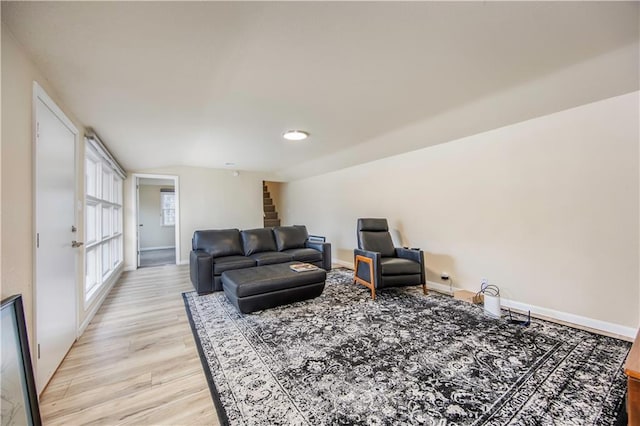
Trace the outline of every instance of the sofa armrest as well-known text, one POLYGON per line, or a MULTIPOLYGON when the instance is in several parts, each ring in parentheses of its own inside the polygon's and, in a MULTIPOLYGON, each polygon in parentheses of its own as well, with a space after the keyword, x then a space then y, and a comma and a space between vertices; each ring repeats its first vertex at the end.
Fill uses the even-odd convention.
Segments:
POLYGON ((331 244, 326 242, 311 241, 307 240, 305 243, 305 247, 317 250, 322 253, 322 268, 327 271, 331 270, 332 255, 331 250, 331 244))
POLYGON ((208 253, 201 250, 192 250, 190 253, 190 273, 191 281, 196 291, 200 294, 213 292, 213 257, 208 253))
POLYGON ((414 261, 419 263, 421 267, 421 273, 422 283, 426 283, 425 266, 424 257, 424 253, 422 250, 402 248, 396 248, 395 251, 397 257, 414 261))
POLYGON ((355 257, 359 255, 372 259, 373 263, 373 271, 374 277, 369 277, 369 270, 364 263, 359 264, 361 265, 358 270, 354 271, 354 275, 365 280, 366 281, 371 282, 373 281, 375 288, 379 288, 381 281, 381 253, 377 252, 359 249, 354 249, 354 267, 355 265, 355 257))

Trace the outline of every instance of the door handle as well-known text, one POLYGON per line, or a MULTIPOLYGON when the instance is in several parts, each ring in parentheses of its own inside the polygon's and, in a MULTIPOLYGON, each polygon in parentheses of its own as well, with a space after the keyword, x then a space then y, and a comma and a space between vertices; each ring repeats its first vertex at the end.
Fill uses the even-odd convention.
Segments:
POLYGON ((72 247, 75 248, 82 246, 84 244, 83 242, 79 242, 75 240, 74 239, 71 243, 72 247))

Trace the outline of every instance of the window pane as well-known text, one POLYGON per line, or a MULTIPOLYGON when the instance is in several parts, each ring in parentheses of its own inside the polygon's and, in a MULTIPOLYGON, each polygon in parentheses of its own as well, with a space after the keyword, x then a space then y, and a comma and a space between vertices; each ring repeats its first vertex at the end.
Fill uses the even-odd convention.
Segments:
POLYGON ((90 244, 96 241, 98 233, 97 231, 98 225, 99 227, 97 213, 98 215, 97 205, 87 204, 85 209, 86 225, 86 243, 90 244))
POLYGON ((175 225, 175 192, 161 192, 161 198, 162 220, 162 226, 171 226, 175 225))
POLYGON ((175 225, 175 210, 163 210, 163 225, 167 226, 171 226, 175 225))
POLYGON ((113 209, 113 234, 116 234, 122 231, 121 226, 121 214, 120 216, 121 210, 122 209, 115 207, 113 209))
POLYGON ((97 174, 97 170, 98 170, 96 161, 92 157, 87 157, 86 160, 85 170, 86 188, 86 194, 95 197, 97 196, 97 181, 98 179, 97 174))
POLYGON ((161 208, 164 209, 175 209, 175 192, 161 192, 161 204, 162 202, 161 208))
POLYGON ((110 251, 111 253, 110 246, 110 241, 107 241, 101 245, 102 249, 102 275, 104 276, 108 274, 111 270, 110 251))
POLYGON ((117 248, 119 263, 123 261, 123 237, 121 236, 117 238, 117 248))
POLYGON ((105 167, 103 167, 102 180, 102 192, 101 199, 108 201, 112 201, 113 178, 109 170, 105 167))
POLYGON ((111 246, 112 264, 113 268, 119 264, 121 259, 120 257, 120 253, 119 246, 121 240, 119 239, 122 237, 118 237, 111 240, 111 246))
POLYGON ((112 223, 111 225, 112 217, 112 211, 111 213, 112 208, 108 206, 102 207, 102 238, 107 237, 111 235, 112 231, 112 223))
POLYGON ((99 247, 94 247, 87 250, 86 254, 85 279, 85 292, 88 293, 93 287, 97 285, 98 281, 97 272, 98 269, 96 252, 99 247))
POLYGON ((122 180, 118 177, 114 175, 113 180, 113 192, 112 201, 117 204, 122 204, 121 195, 122 197, 121 187, 122 189, 122 180))

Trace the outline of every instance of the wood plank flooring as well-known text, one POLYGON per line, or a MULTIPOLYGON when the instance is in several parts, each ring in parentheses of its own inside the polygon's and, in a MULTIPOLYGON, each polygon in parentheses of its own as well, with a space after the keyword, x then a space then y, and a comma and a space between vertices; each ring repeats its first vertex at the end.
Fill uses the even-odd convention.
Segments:
POLYGON ((149 267, 165 265, 175 265, 175 248, 166 249, 146 250, 140 252, 139 267, 149 267))
POLYGON ((76 425, 85 424, 124 425, 218 425, 218 419, 202 368, 183 303, 181 292, 193 290, 188 277, 188 267, 171 265, 144 269, 124 273, 80 339, 76 342, 41 396, 40 409, 45 425, 76 425))

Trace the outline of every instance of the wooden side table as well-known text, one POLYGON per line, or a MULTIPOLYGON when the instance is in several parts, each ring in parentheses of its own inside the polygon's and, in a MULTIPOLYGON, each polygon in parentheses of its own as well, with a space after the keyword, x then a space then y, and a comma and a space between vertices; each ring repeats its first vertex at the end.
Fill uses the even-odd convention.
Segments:
POLYGON ((625 373, 628 377, 627 403, 628 425, 631 426, 640 426, 640 330, 639 330, 635 340, 625 363, 625 373))

